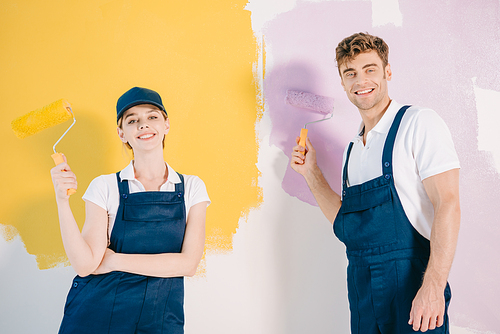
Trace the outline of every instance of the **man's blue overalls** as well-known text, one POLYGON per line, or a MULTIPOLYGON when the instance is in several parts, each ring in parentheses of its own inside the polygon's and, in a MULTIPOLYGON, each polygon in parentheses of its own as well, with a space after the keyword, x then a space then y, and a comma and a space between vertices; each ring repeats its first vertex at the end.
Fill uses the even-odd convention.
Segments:
MULTIPOLYGON (((104 333, 133 334, 153 333, 158 334, 182 334, 184 322, 183 300, 184 294, 183 277, 165 278, 151 277, 121 272, 112 272, 104 275, 92 275, 84 277, 76 276, 66 302, 64 316, 59 333, 71 333, 100 334, 104 333)), ((181 183, 175 184, 175 192, 153 191, 129 194, 128 180, 121 181, 118 172, 117 174, 120 197, 120 203, 111 236, 109 248, 118 253, 141 254, 176 253, 181 252, 186 223, 186 216, 184 200, 184 177, 180 174, 181 183)))
MULTIPOLYGON (((356 186, 348 186, 348 164, 353 142, 349 145, 343 172, 343 198, 342 205, 334 222, 334 233, 345 244, 349 264, 347 270, 348 294, 351 316, 351 333, 356 334, 392 334, 415 333, 408 323, 412 302, 420 287, 430 254, 430 242, 416 231, 406 216, 395 187, 393 175, 393 148, 397 132, 402 118, 409 106, 405 106, 399 110, 388 133, 383 150, 382 161, 383 175, 356 186)), ((444 325, 429 332, 438 333, 449 333, 447 310, 452 295, 448 284, 445 290, 446 309, 444 325)))

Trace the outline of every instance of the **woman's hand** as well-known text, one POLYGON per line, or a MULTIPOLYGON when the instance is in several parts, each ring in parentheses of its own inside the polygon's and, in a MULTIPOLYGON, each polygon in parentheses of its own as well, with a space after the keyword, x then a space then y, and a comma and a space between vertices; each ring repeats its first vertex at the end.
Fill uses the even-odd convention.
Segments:
POLYGON ((107 248, 104 255, 103 259, 98 267, 92 274, 97 275, 109 273, 109 272, 114 271, 112 267, 113 260, 115 256, 116 253, 112 250, 108 248, 107 248))
POLYGON ((51 174, 55 191, 62 240, 66 254, 72 266, 78 275, 83 277, 93 273, 102 261, 108 244, 107 232, 108 220, 108 213, 105 209, 90 201, 85 202, 86 217, 84 225, 81 232, 72 212, 69 200, 68 189, 77 189, 77 184, 76 177, 67 163, 66 157, 63 154, 63 162, 51 169, 51 174))
POLYGON ((195 275, 198 265, 203 254, 205 242, 205 222, 207 202, 201 202, 194 205, 190 208, 186 223, 186 227, 181 253, 136 254, 115 253, 108 248, 100 265, 92 274, 102 274, 114 271, 126 272, 140 275, 158 277, 172 277, 191 276, 195 275))
POLYGON ((56 196, 56 200, 68 200, 70 196, 67 193, 68 189, 77 189, 77 184, 76 175, 72 172, 70 167, 67 163, 67 158, 63 155, 64 162, 58 165, 51 169, 51 174, 56 196))

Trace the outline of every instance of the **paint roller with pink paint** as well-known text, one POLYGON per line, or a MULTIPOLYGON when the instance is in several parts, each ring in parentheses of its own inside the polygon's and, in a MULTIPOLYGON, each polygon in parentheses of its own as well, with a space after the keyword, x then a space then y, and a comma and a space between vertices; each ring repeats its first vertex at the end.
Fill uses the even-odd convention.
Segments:
POLYGON ((305 147, 306 140, 308 131, 307 126, 309 124, 315 123, 327 120, 333 117, 334 104, 333 106, 334 99, 329 97, 322 96, 300 91, 291 90, 287 90, 285 98, 285 103, 300 108, 307 109, 319 112, 325 114, 329 114, 329 116, 323 119, 318 120, 309 122, 305 124, 300 133, 300 138, 299 145, 305 147))

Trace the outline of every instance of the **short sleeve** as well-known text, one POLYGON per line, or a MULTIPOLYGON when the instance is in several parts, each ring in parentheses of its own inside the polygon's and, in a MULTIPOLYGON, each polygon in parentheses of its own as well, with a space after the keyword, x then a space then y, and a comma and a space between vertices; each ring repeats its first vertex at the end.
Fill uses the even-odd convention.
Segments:
POLYGON ((429 109, 422 109, 415 118, 415 122, 412 149, 416 164, 421 180, 447 171, 453 169, 460 168, 459 160, 453 143, 451 134, 443 119, 434 111, 429 109))
POLYGON ((185 188, 186 186, 185 196, 187 211, 191 207, 201 202, 208 202, 207 205, 210 204, 210 198, 209 198, 205 184, 198 176, 190 175, 184 175, 185 181, 185 188))
POLYGON ((100 176, 91 181, 86 191, 82 198, 86 201, 89 201, 108 211, 107 205, 109 197, 109 191, 108 186, 105 180, 104 176, 100 176))

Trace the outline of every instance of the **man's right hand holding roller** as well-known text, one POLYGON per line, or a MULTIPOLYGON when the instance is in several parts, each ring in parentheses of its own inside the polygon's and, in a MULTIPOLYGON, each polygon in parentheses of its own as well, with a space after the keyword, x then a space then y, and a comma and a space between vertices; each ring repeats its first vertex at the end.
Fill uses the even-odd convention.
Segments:
POLYGON ((293 170, 304 176, 305 179, 308 185, 323 213, 332 224, 341 205, 341 199, 339 195, 333 191, 326 180, 317 164, 316 156, 316 152, 308 137, 306 140, 306 146, 305 148, 299 145, 300 136, 295 139, 297 144, 293 149, 291 157, 291 166, 293 170))

